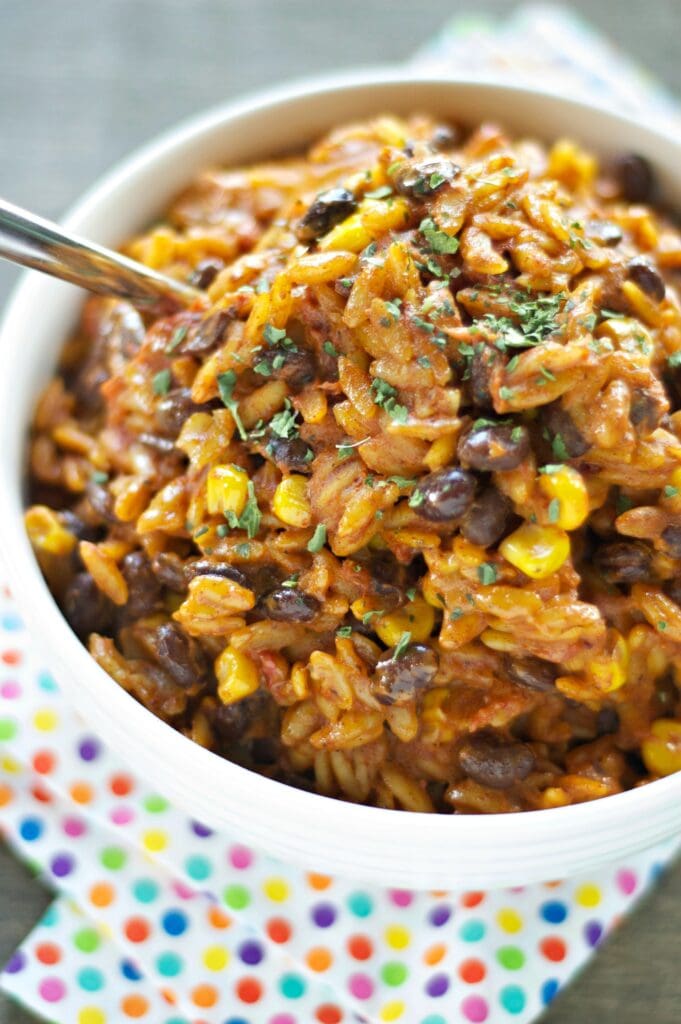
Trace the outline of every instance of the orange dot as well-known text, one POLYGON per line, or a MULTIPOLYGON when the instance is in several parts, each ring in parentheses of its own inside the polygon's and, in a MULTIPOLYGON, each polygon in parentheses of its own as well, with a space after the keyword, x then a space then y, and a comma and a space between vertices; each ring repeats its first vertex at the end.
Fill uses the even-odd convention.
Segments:
POLYGON ((126 996, 121 1003, 122 1010, 127 1017, 138 1019, 144 1016, 147 1012, 149 1008, 149 1003, 146 998, 137 994, 126 996))
POLYGON ((203 1008, 210 1008, 216 1004, 218 997, 218 992, 214 986, 207 984, 200 984, 193 989, 192 994, 192 1000, 196 1006, 203 1008))
POLYGON ((474 907, 480 904, 484 899, 484 893, 473 891, 464 894, 461 898, 462 905, 468 908, 474 907))
POLYGON ((423 958, 425 963, 430 966, 433 966, 441 962, 447 952, 447 945, 439 943, 430 947, 424 954, 423 958))
POLYGON ((439 899, 445 899, 449 897, 450 893, 446 891, 437 890, 433 890, 431 894, 434 898, 439 899))
POLYGON ((551 881, 544 883, 545 887, 551 889, 560 887, 564 883, 559 880, 557 881, 551 881))
POLYGON ((262 987, 259 981, 255 978, 245 977, 240 980, 236 987, 237 996, 243 1003, 252 1004, 258 1002, 262 994, 262 987))
POLYGON ((88 804, 92 799, 93 795, 91 787, 86 782, 75 782, 70 789, 70 795, 74 801, 80 804, 88 804))
POLYGON ((373 955, 373 945, 370 939, 363 935, 356 935, 349 938, 347 945, 348 951, 353 958, 360 961, 368 960, 373 955))
POLYGON ((54 769, 55 761, 54 755, 49 751, 38 751, 33 758, 33 764, 34 770, 40 774, 48 774, 54 769))
POLYGON ((58 963, 61 958, 61 951, 59 947, 54 944, 49 942, 45 942, 40 944, 36 949, 36 957, 42 964, 51 965, 58 963))
POLYGON ((326 971, 331 965, 333 961, 333 957, 329 950, 323 947, 316 947, 308 951, 306 959, 307 964, 311 970, 320 973, 326 971))
POLYGON ((565 958, 566 952, 565 944, 562 939, 554 936, 549 936, 540 942, 540 949, 543 955, 549 960, 553 962, 560 962, 565 958))
POLYGON ((320 891, 327 889, 332 883, 332 879, 325 875, 317 873, 309 873, 307 877, 308 882, 311 888, 320 891))
POLYGON ((133 780, 128 776, 121 774, 113 777, 110 781, 110 788, 113 794, 117 796, 125 796, 129 794, 133 788, 133 780))
POLYGON ((320 1024, 340 1024, 343 1018, 343 1013, 338 1007, 331 1004, 325 1004, 317 1008, 316 1013, 316 1017, 320 1024))
POLYGON ((2 652, 1 658, 4 663, 10 665, 14 665, 19 664, 22 660, 22 656, 21 652, 14 650, 8 650, 2 652))
POLYGON ((267 924, 267 933, 271 940, 279 944, 286 943, 291 936, 291 926, 284 918, 272 918, 267 924))
POLYGON ((148 937, 150 933, 150 928, 149 924, 144 918, 138 917, 134 917, 127 920, 124 927, 124 932, 129 941, 137 943, 145 941, 148 937))
POLYGON ((13 797, 13 793, 12 789, 8 786, 4 784, 0 784, 0 807, 5 806, 10 803, 13 797))
MULTIPOLYGON (((177 997, 174 991, 170 989, 166 988, 161 988, 160 993, 165 1002, 169 1005, 173 1006, 177 1004, 177 997)), ((195 1022, 195 1024, 199 1024, 199 1022, 195 1022)))
POLYGON ((47 789, 39 784, 35 784, 30 791, 35 799, 42 803, 50 803, 52 800, 52 795, 47 789))
POLYGON ((115 897, 115 893, 113 887, 107 883, 95 883, 90 890, 89 897, 92 904, 98 907, 105 907, 110 905, 113 901, 115 897))
POLYGON ((462 962, 459 967, 459 974, 462 980, 469 984, 475 984, 483 980, 486 974, 486 967, 480 960, 472 958, 462 962))
POLYGON ((218 907, 211 907, 208 912, 208 919, 210 924, 217 929, 224 929, 229 928, 232 922, 231 918, 218 907))

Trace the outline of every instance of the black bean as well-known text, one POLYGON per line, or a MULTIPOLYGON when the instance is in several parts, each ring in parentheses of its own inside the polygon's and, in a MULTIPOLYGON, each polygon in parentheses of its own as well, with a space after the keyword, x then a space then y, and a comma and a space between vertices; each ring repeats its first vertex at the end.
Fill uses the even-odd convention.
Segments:
POLYGON ((611 584, 623 584, 627 585, 651 580, 652 571, 652 553, 647 546, 631 541, 617 541, 602 546, 597 549, 593 559, 595 566, 606 581, 611 584))
POLYGON ((229 579, 245 587, 249 586, 243 572, 228 562, 205 558, 196 558, 187 561, 183 566, 185 579, 188 583, 197 576, 208 575, 229 579))
POLYGON ((280 587, 267 594, 262 601, 262 607, 268 618, 279 621, 306 622, 311 621, 316 615, 320 608, 320 603, 317 599, 295 587, 280 587))
POLYGON ((681 558, 681 526, 670 525, 663 530, 661 537, 666 547, 669 554, 674 558, 681 558))
POLYGON ((585 231, 587 238, 594 240, 605 246, 613 246, 619 244, 623 237, 623 232, 620 226, 612 220, 590 220, 586 222, 585 231))
POLYGON ((631 203, 646 202, 651 198, 656 184, 653 170, 648 160, 639 154, 633 153, 625 153, 614 161, 613 170, 623 198, 631 203))
POLYGON ((661 717, 675 717, 677 703, 679 699, 679 690, 673 679, 673 669, 665 673, 655 681, 652 713, 654 718, 661 717))
POLYGON ((465 741, 459 752, 459 761, 462 768, 470 778, 482 785, 494 789, 506 789, 525 779, 535 765, 535 755, 529 746, 519 743, 503 744, 492 735, 478 734, 465 741))
POLYGON ((248 570, 248 578, 247 587, 255 593, 256 599, 260 600, 265 595, 277 588, 285 577, 279 567, 273 564, 260 565, 248 570))
POLYGON ((475 406, 484 410, 493 409, 493 399, 491 391, 491 383, 494 372, 497 368, 503 365, 503 358, 498 350, 489 345, 476 345, 469 363, 469 383, 472 401, 475 406))
POLYGON ((608 735, 616 733, 618 731, 620 724, 619 714, 614 706, 608 704, 599 709, 596 720, 596 727, 599 735, 608 735))
POLYGON ((627 265, 627 276, 633 282, 649 297, 658 303, 664 299, 666 291, 665 283, 659 272, 648 258, 641 256, 636 256, 627 265))
POLYGON ((465 539, 474 544, 487 548, 493 545, 503 536, 506 531, 512 508, 511 501, 493 485, 489 485, 476 497, 463 518, 460 529, 465 539))
POLYGON ((213 282, 218 274, 225 266, 224 261, 217 257, 209 257, 199 262, 193 270, 189 279, 190 284, 200 289, 206 290, 213 282))
POLYGON ((509 679, 529 689, 542 692, 550 692, 556 690, 554 685, 557 671, 554 665, 542 659, 532 656, 518 657, 509 655, 504 660, 504 666, 509 679))
POLYGON ((394 649, 389 649, 376 665, 372 687, 373 694, 380 703, 386 705, 400 705, 409 703, 420 693, 430 686, 438 670, 438 656, 429 646, 421 644, 413 644, 397 659, 393 659, 394 649))
POLYGON ((135 550, 124 557, 121 564, 121 571, 127 583, 129 595, 124 611, 127 619, 132 620, 149 615, 161 608, 161 586, 152 569, 151 565, 144 552, 135 550))
POLYGON ((159 432, 169 438, 176 439, 186 419, 195 412, 200 411, 206 407, 193 402, 190 388, 176 388, 171 390, 157 402, 155 409, 155 417, 159 432))
POLYGON ((101 392, 101 387, 109 377, 109 373, 103 362, 103 354, 93 352, 86 362, 82 365, 70 384, 70 389, 76 397, 79 407, 87 414, 93 414, 100 411, 103 407, 103 398, 101 392))
POLYGON ((396 191, 402 195, 412 198, 421 199, 434 194, 443 184, 450 182, 460 174, 461 168, 448 159, 441 157, 433 157, 426 160, 414 163, 404 163, 399 165, 393 175, 393 179, 396 191))
POLYGON ((525 426, 500 425, 486 426, 471 431, 460 438, 457 450, 459 459, 463 464, 479 471, 503 471, 515 468, 528 456, 530 448, 529 434, 525 426))
POLYGON ((176 623, 168 622, 160 625, 150 634, 145 645, 156 661, 182 688, 190 688, 201 681, 205 675, 207 666, 205 657, 198 643, 191 639, 176 623))
POLYGON ((265 370, 264 376, 284 380, 295 394, 315 379, 317 366, 314 354, 309 348, 298 346, 293 348, 276 345, 263 352, 257 353, 257 366, 265 370))
POLYGON ((380 579, 372 578, 371 583, 371 593, 375 596, 383 611, 392 611, 406 604, 407 598, 404 588, 398 584, 385 581, 380 579))
POLYGON ((355 197, 349 190, 339 187, 333 187, 319 194, 300 220, 296 233, 299 240, 305 242, 310 242, 325 234, 355 211, 357 204, 355 197))
POLYGON ((106 486, 95 482, 95 480, 90 479, 86 486, 86 497, 94 513, 101 519, 110 523, 119 522, 113 512, 113 498, 106 486))
POLYGON ((159 582, 168 589, 177 593, 185 593, 187 589, 187 581, 184 570, 184 563, 180 556, 173 552, 160 552, 151 559, 151 568, 159 582))
POLYGON ((310 472, 313 451, 301 437, 289 438, 282 438, 272 435, 267 442, 266 447, 267 452, 278 465, 299 473, 310 472))
POLYGON ((86 640, 91 633, 106 633, 110 631, 115 607, 106 596, 100 591, 91 575, 87 572, 82 572, 74 576, 63 597, 63 612, 71 627, 81 640, 86 640))
POLYGON ((278 738, 269 736, 251 738, 249 745, 251 756, 255 763, 265 765, 272 765, 277 763, 281 754, 281 743, 278 738))
POLYGON ((554 456, 559 461, 563 461, 565 451, 569 458, 575 458, 584 454, 590 446, 583 437, 574 422, 569 412, 563 408, 559 401, 544 405, 540 414, 542 423, 549 433, 551 441, 554 447, 554 456))
POLYGON ((227 328, 234 318, 234 312, 230 310, 221 310, 206 317, 197 325, 189 329, 185 337, 176 348, 176 353, 189 354, 204 354, 219 346, 223 342, 227 328))
POLYGON ((229 743, 239 740, 254 722, 264 711, 267 701, 267 695, 261 691, 257 691, 253 694, 240 701, 227 705, 219 705, 211 711, 209 718, 212 727, 220 740, 229 743))
POLYGON ((460 468, 452 467, 434 472, 420 481, 418 489, 423 499, 417 510, 418 514, 429 521, 440 522, 460 519, 465 513, 474 499, 476 484, 476 480, 473 474, 460 468))
POLYGON ((664 586, 664 590, 667 596, 681 606, 681 578, 677 577, 667 581, 664 586))
POLYGON ((59 517, 63 525, 69 532, 80 540, 87 540, 92 542, 98 540, 101 535, 101 531, 99 527, 88 524, 72 511, 68 509, 64 509, 59 512, 59 517))
POLYGON ((658 426, 661 418, 664 413, 664 409, 656 395, 642 388, 635 388, 632 394, 629 417, 631 422, 634 426, 641 426, 649 433, 658 426))
POLYGON ((436 150, 442 150, 451 149, 457 142, 459 136, 459 132, 455 127, 445 124, 440 124, 436 126, 430 140, 430 145, 436 150))

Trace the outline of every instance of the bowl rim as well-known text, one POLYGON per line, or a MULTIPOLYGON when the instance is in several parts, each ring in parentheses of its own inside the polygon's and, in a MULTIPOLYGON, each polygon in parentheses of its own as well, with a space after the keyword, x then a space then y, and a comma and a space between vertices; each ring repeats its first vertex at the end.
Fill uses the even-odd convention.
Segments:
MULTIPOLYGON (((61 671, 75 678, 88 678, 93 702, 117 724, 109 733, 113 749, 131 748, 125 734, 143 735, 159 768, 170 759, 196 768, 198 776, 211 775, 240 792, 239 803, 257 808, 258 827, 250 827, 250 841, 266 848, 268 832, 292 818, 310 828, 326 831, 329 848, 344 837, 371 835, 384 849, 401 847, 407 832, 420 835, 419 848, 443 847, 450 858, 458 846, 511 842, 513 834, 524 833, 550 859, 550 851, 567 832, 600 834, 611 825, 627 820, 634 823, 681 794, 681 773, 593 802, 542 810, 488 815, 435 815, 412 812, 396 814, 386 809, 350 803, 295 789, 237 765, 200 747, 165 723, 121 689, 94 660, 68 627, 38 568, 17 512, 17 479, 9 467, 3 442, 7 433, 3 415, 0 430, 0 551, 22 612, 37 635, 42 636, 61 671)), ((568 99, 555 90, 532 85, 510 86, 489 75, 459 77, 388 66, 302 78, 223 103, 178 123, 118 162, 71 206, 62 222, 75 229, 106 199, 149 166, 163 161, 182 146, 228 122, 313 95, 384 85, 424 84, 500 90, 518 97, 549 97, 577 113, 599 113, 681 153, 681 138, 671 130, 649 126, 638 118, 614 112, 604 104, 568 99)), ((45 285, 37 274, 25 273, 11 295, 0 326, 0 352, 11 357, 11 334, 25 328, 26 318, 45 285)), ((289 841, 291 856, 312 867, 303 842, 289 841)), ((0 374, 0 409, 10 386, 11 373, 0 374)), ((182 793, 185 804, 191 804, 192 780, 188 779, 182 793)), ((380 881, 380 875, 363 868, 362 877, 380 881)), ((349 874, 353 874, 351 855, 347 861, 349 874)), ((553 875, 549 866, 544 877, 553 875)))

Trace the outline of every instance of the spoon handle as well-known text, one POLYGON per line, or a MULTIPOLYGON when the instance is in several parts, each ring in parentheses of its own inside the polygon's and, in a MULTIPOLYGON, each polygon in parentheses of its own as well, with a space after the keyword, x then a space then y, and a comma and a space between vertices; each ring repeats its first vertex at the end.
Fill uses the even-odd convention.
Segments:
POLYGON ((0 257, 73 283, 93 292, 126 299, 138 308, 155 312, 167 312, 196 304, 205 305, 205 298, 199 291, 148 268, 111 250, 66 233, 57 225, 0 199, 0 257))

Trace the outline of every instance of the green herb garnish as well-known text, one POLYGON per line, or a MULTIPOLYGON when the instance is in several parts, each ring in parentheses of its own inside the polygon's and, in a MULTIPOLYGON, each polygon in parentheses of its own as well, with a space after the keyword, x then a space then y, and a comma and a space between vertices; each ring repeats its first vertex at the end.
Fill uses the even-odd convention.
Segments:
POLYGON ((236 374, 233 370, 229 370, 217 376, 217 381, 220 398, 225 406, 230 411, 241 440, 247 440, 248 436, 239 413, 237 401, 232 397, 237 380, 236 374))
POLYGON ((555 498, 550 501, 548 508, 548 518, 550 523, 555 523, 558 521, 560 514, 560 503, 559 499, 555 498))
POLYGON ((430 248, 433 252, 445 254, 455 254, 459 248, 459 239, 449 235, 445 232, 439 229, 433 219, 429 217, 423 219, 420 224, 419 228, 430 248))
POLYGON ((477 574, 480 581, 485 586, 493 584, 497 578, 497 568, 493 563, 485 562, 477 567, 477 574))
POLYGON ((239 517, 233 510, 228 510, 225 514, 230 528, 234 529, 238 528, 246 531, 249 538, 252 539, 256 536, 260 527, 262 515, 258 505, 253 482, 249 480, 247 486, 248 498, 243 511, 239 517))
POLYGON ((306 547, 309 552, 315 553, 321 550, 324 546, 327 536, 327 527, 320 522, 316 527, 312 537, 308 542, 306 547))
POLYGON ((396 661, 403 655, 410 644, 412 635, 411 632, 405 631, 401 636, 394 648, 393 654, 391 660, 396 661))
POLYGON ((374 393, 373 398, 374 403, 385 410, 394 421, 405 423, 408 416, 408 411, 406 407, 398 404, 396 400, 397 392, 388 382, 379 377, 375 377, 372 382, 371 389, 374 393))
POLYGON ((152 389, 155 395, 164 396, 169 392, 171 381, 171 371, 168 369, 164 369, 155 374, 152 380, 152 389))

